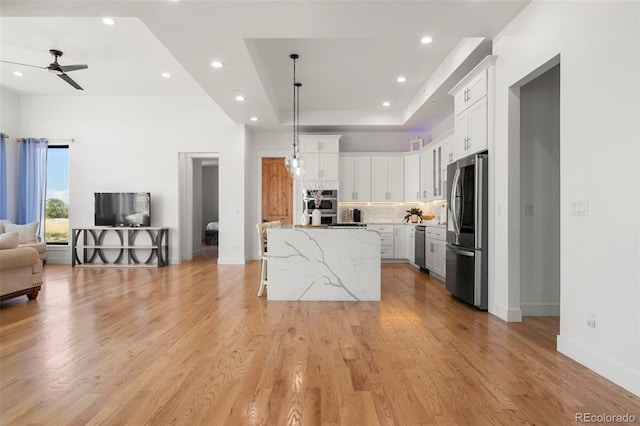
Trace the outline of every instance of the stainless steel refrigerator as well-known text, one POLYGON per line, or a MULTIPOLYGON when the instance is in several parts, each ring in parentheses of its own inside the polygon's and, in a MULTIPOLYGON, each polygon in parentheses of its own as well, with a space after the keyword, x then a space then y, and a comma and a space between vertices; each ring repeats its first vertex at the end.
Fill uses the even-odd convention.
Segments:
POLYGON ((448 180, 447 196, 448 204, 447 237, 446 270, 446 288, 454 296, 482 310, 488 310, 488 153, 480 153, 463 158, 449 165, 447 170, 448 180))

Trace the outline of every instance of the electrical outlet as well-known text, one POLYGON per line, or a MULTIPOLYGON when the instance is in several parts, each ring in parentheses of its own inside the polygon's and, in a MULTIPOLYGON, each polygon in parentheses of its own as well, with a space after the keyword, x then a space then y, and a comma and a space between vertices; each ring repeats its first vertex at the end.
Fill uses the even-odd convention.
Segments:
POLYGON ((578 200, 576 201, 572 201, 571 204, 571 215, 574 216, 588 216, 588 200, 578 200))
POLYGON ((598 315, 596 312, 588 311, 587 314, 587 326, 591 328, 596 329, 598 328, 598 315))

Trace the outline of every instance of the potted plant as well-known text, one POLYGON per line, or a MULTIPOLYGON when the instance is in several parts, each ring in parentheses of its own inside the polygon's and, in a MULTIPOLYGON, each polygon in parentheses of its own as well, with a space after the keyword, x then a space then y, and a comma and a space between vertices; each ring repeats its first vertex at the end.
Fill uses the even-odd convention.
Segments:
POLYGON ((422 217, 423 211, 419 208, 412 208, 409 210, 407 210, 407 215, 405 215, 404 220, 405 222, 409 222, 410 219, 412 223, 415 223, 422 222, 422 217))

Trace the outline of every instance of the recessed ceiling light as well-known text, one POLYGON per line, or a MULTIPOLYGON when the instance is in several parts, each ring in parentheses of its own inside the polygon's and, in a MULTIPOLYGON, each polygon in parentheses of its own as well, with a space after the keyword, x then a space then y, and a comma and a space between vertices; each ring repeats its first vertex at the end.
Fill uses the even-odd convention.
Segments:
POLYGON ((399 83, 403 83, 407 81, 406 77, 402 76, 399 76, 397 79, 398 84, 399 83))
POLYGON ((389 101, 385 101, 382 103, 383 107, 389 107, 391 105, 389 101))
POLYGON ((427 36, 423 37, 421 40, 422 45, 423 44, 428 44, 432 42, 434 40, 431 37, 427 36))
POLYGON ((164 72, 161 74, 163 78, 167 78, 167 79, 171 77, 171 74, 167 72, 164 72))
POLYGON ((235 98, 235 100, 239 101, 243 101, 245 100, 244 96, 240 95, 237 95, 235 98))
POLYGON ((107 25, 114 25, 115 23, 114 19, 113 19, 109 17, 106 17, 102 19, 102 22, 107 25))
POLYGON ((218 68, 216 69, 223 68, 225 64, 218 60, 216 60, 212 62, 211 65, 213 68, 218 68))
POLYGON ((15 71, 14 73, 13 71, 13 75, 17 77, 23 77, 23 73, 19 71, 15 71))
POLYGON ((254 121, 258 121, 258 118, 254 116, 255 117, 251 117, 250 120, 256 122, 254 121))

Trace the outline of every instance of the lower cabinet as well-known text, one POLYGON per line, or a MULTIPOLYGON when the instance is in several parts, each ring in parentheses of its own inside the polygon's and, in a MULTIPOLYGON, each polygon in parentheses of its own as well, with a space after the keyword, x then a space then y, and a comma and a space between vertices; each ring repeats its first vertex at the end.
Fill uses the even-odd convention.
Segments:
POLYGON ((394 245, 394 225, 368 225, 368 228, 376 231, 380 234, 381 240, 381 259, 393 259, 395 254, 394 245))
POLYGON ((443 226, 426 226, 425 251, 425 260, 426 268, 433 274, 441 278, 445 278, 446 274, 446 228, 443 226))
POLYGON ((408 243, 409 239, 409 233, 413 231, 413 227, 410 225, 394 225, 395 231, 394 238, 395 236, 394 245, 394 258, 397 259, 407 260, 410 259, 409 247, 408 243))
POLYGON ((389 224, 369 224, 368 229, 377 231, 381 237, 381 259, 391 260, 391 259, 408 261, 412 264, 415 264, 415 226, 400 224, 395 225, 389 224))

